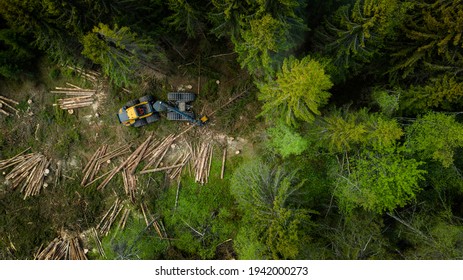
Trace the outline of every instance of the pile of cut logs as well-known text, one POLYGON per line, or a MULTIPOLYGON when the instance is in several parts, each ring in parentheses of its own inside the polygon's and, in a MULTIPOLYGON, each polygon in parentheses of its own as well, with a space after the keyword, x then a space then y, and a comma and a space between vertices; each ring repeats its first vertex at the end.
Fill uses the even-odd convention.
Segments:
POLYGON ((87 260, 82 244, 78 237, 68 238, 64 238, 60 237, 54 239, 47 247, 37 253, 37 255, 35 259, 40 260, 87 260))
POLYGON ((12 113, 7 111, 8 110, 12 111, 16 114, 18 114, 19 111, 12 106, 20 104, 17 101, 7 98, 3 96, 0 96, 0 113, 4 114, 4 115, 8 116, 12 115, 12 113))
POLYGON ((122 171, 124 186, 126 194, 130 197, 133 202, 135 200, 136 186, 136 182, 135 171, 137 167, 141 161, 145 156, 146 152, 150 146, 151 141, 153 137, 150 135, 131 155, 118 166, 103 176, 101 177, 107 177, 98 185, 97 189, 100 190, 106 187, 106 186, 116 174, 122 171))
POLYGON ((161 167, 161 163, 164 158, 177 137, 174 137, 174 135, 169 135, 158 145, 154 146, 152 150, 147 153, 148 162, 144 168, 140 173, 141 174, 149 173, 154 172, 164 171, 168 174, 170 179, 175 179, 181 172, 183 168, 188 162, 191 157, 190 153, 180 155, 175 161, 172 165, 168 166, 161 167))
POLYGON ((211 143, 207 143, 203 142, 198 146, 194 150, 194 164, 193 164, 195 172, 195 181, 203 185, 208 182, 211 167, 213 152, 213 147, 211 143))
POLYGON ((98 148, 96 152, 92 156, 90 160, 84 168, 83 171, 83 175, 81 183, 81 186, 87 187, 95 182, 100 179, 109 174, 109 172, 102 175, 102 176, 95 178, 95 177, 100 170, 103 165, 108 164, 115 158, 130 152, 130 146, 128 145, 116 148, 109 152, 107 152, 109 146, 105 144, 98 148))
POLYGON ((66 94, 67 98, 58 99, 58 104, 61 109, 68 110, 89 106, 93 104, 94 100, 94 96, 96 93, 96 89, 85 89, 69 83, 65 83, 71 87, 57 87, 49 93, 58 94, 66 94))
POLYGON ((23 154, 28 150, 26 150, 21 153, 9 159, 0 161, 0 170, 15 166, 5 177, 6 180, 13 190, 14 189, 21 185, 20 193, 24 193, 24 200, 29 196, 34 196, 39 194, 42 188, 46 187, 48 185, 44 181, 45 176, 47 176, 49 172, 48 165, 49 167, 50 162, 46 157, 41 154, 35 153, 23 154))
POLYGON ((169 169, 171 178, 175 178, 181 172, 181 168, 187 163, 189 156, 185 155, 178 159, 174 166, 158 168, 175 139, 174 135, 170 135, 160 141, 155 139, 151 135, 120 164, 101 176, 96 177, 103 163, 109 163, 112 158, 131 152, 128 146, 116 149, 112 152, 106 154, 107 146, 104 145, 95 152, 83 170, 84 175, 81 184, 83 186, 87 186, 103 178, 97 188, 99 190, 104 189, 114 176, 120 172, 122 176, 125 192, 134 203, 137 189, 136 184, 137 179, 135 172, 140 162, 147 161, 145 168, 141 173, 155 172, 169 169))
POLYGON ((179 155, 173 160, 167 160, 172 162, 166 166, 164 159, 178 137, 172 134, 161 140, 157 140, 151 135, 123 161, 111 170, 99 176, 98 175, 102 165, 110 162, 112 158, 126 154, 130 152, 129 146, 120 147, 107 154, 108 146, 104 145, 98 148, 89 161, 83 170, 82 186, 88 186, 101 179, 101 181, 97 187, 98 191, 104 189, 113 178, 121 172, 125 193, 134 203, 137 190, 137 178, 136 169, 143 160, 146 163, 144 167, 138 174, 165 171, 171 180, 175 179, 181 174, 183 169, 188 163, 194 168, 196 182, 203 184, 207 183, 211 168, 213 145, 206 141, 193 150, 190 145, 190 151, 179 155))

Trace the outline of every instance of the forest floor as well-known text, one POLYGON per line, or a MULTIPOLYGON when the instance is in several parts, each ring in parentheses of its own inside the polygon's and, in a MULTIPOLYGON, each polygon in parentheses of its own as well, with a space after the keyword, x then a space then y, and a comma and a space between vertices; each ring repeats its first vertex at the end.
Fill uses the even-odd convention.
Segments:
MULTIPOLYGON (((205 139, 214 144, 213 165, 222 161, 222 149, 227 148, 226 178, 229 180, 233 166, 241 161, 239 157, 253 157, 253 142, 260 141, 259 131, 263 129, 263 123, 255 119, 260 106, 255 98, 252 85, 244 71, 238 73, 231 71, 223 73, 218 70, 205 71, 199 76, 191 73, 186 69, 178 74, 168 75, 162 80, 148 80, 130 92, 110 88, 102 77, 95 85, 71 71, 43 62, 38 76, 18 82, 7 82, 0 85, 0 95, 19 101, 17 115, 8 117, 0 116, 0 160, 9 158, 30 147, 32 152, 40 152, 51 160, 51 174, 45 179, 49 186, 37 196, 23 200, 18 190, 12 190, 4 183, 4 174, 0 176, 0 198, 3 202, 0 210, 5 214, 0 242, 1 258, 33 258, 38 249, 64 232, 84 236, 83 232, 95 227, 114 200, 122 194, 113 188, 121 182, 120 178, 111 183, 113 187, 97 192, 94 185, 87 189, 79 186, 82 170, 94 152, 103 144, 118 147, 128 143, 132 145, 132 151, 151 134, 159 140, 170 134, 178 134, 190 127, 188 123, 167 121, 164 117, 156 123, 140 128, 125 127, 118 122, 116 112, 127 101, 148 94, 154 95, 157 99, 166 100, 167 92, 181 90, 197 93, 197 99, 193 104, 196 114, 211 114, 209 123, 204 127, 195 127, 182 136, 182 140, 194 145, 205 139), (82 88, 99 88, 96 100, 92 106, 73 110, 72 114, 53 105, 64 95, 49 93, 56 87, 65 87, 68 82, 82 88)), ((138 183, 149 187, 139 187, 140 202, 150 204, 161 204, 162 190, 151 191, 150 180, 160 182, 161 175, 139 177, 138 183)), ((83 238, 84 246, 95 253, 93 241, 83 238)), ((214 256, 220 258, 228 258, 233 255, 231 247, 225 250, 229 256, 214 256)), ((186 147, 180 143, 174 150, 180 151, 186 147)), ((177 186, 177 182, 165 182, 160 184, 177 186)), ((212 168, 211 172, 220 173, 220 168, 212 168)), ((136 209, 134 216, 141 216, 141 212, 136 209)), ((176 258, 181 258, 177 253, 171 253, 176 258)), ((222 64, 219 58, 215 65, 222 64)), ((228 183, 223 182, 224 187, 228 188, 228 183)), ((103 258, 95 254, 92 258, 103 258)), ((210 174, 217 178, 220 174, 210 174)))

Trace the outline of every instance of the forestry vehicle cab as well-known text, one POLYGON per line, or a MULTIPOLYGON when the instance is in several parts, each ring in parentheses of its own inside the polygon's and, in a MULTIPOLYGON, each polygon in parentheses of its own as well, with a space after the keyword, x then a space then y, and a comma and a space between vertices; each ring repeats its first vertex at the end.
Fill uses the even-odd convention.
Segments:
POLYGON ((156 101, 154 97, 150 95, 144 96, 138 99, 132 100, 126 103, 119 111, 117 115, 120 123, 121 123, 127 126, 140 127, 159 120, 160 116, 160 112, 166 112, 167 120, 183 121, 187 121, 199 126, 204 125, 208 120, 207 116, 203 116, 199 119, 195 119, 195 114, 191 111, 192 107, 193 106, 186 104, 195 100, 195 93, 181 92, 170 92, 168 95, 168 102, 160 101, 156 101))

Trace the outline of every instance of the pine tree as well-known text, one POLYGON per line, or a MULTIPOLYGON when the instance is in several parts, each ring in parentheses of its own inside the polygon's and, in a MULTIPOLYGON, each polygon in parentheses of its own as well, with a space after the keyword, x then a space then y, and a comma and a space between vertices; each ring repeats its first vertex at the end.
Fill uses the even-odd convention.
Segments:
POLYGON ((229 36, 234 45, 235 52, 238 54, 238 60, 243 68, 246 68, 250 73, 259 78, 269 78, 273 77, 275 70, 280 67, 283 59, 286 53, 302 41, 303 33, 308 29, 304 26, 303 13, 303 9, 305 6, 305 1, 299 0, 284 0, 286 1, 264 0, 254 1, 248 0, 244 1, 226 0, 213 0, 214 9, 209 13, 209 17, 214 26, 212 30, 218 37, 229 36))
MULTIPOLYGON (((234 172, 230 187, 231 192, 236 198, 240 207, 244 213, 243 223, 253 228, 253 232, 258 233, 254 240, 242 237, 238 237, 241 241, 252 245, 255 249, 260 250, 266 248, 265 252, 260 252, 259 255, 275 259, 296 259, 301 249, 309 239, 307 231, 312 224, 309 214, 315 212, 300 208, 291 201, 304 182, 297 179, 297 170, 286 172, 283 167, 273 167, 259 160, 255 160, 243 164, 234 172)), ((246 255, 255 255, 259 252, 249 253, 246 255)), ((241 248, 248 247, 241 243, 241 248)))
POLYGON ((308 147, 308 141, 290 127, 285 125, 283 121, 278 121, 274 126, 267 129, 268 136, 269 136, 268 146, 273 150, 284 158, 293 155, 299 155, 305 151, 308 147))
POLYGON ((338 69, 342 76, 352 76, 360 72, 363 66, 369 63, 377 61, 379 56, 385 56, 385 46, 388 41, 394 39, 400 26, 408 5, 397 0, 357 0, 353 6, 346 5, 339 8, 330 20, 326 20, 323 26, 318 29, 316 33, 318 49, 323 53, 331 55, 335 58, 333 63, 340 68, 338 69))
POLYGON ((409 9, 403 29, 408 40, 400 42, 396 47, 394 66, 390 72, 397 73, 404 77, 412 75, 423 77, 429 76, 429 72, 439 73, 443 72, 451 75, 455 75, 463 71, 463 56, 462 51, 463 43, 462 39, 463 27, 463 5, 461 0, 435 0, 432 4, 425 1, 414 3, 413 9, 409 9))
POLYGON ((409 112, 416 113, 431 109, 438 109, 451 110, 457 105, 461 105, 461 99, 463 96, 463 82, 459 82, 455 76, 442 75, 430 79, 428 83, 424 85, 412 86, 406 90, 401 90, 400 106, 402 110, 409 112))
POLYGON ((166 21, 177 30, 181 30, 185 32, 190 38, 195 38, 199 34, 204 32, 204 17, 205 11, 200 8, 205 6, 201 3, 195 3, 195 1, 177 0, 169 0, 168 3, 169 9, 174 13, 165 19, 166 21))
POLYGON ((342 153, 359 150, 366 147, 380 150, 394 147, 399 139, 403 136, 403 132, 396 120, 388 118, 380 114, 370 114, 365 108, 356 112, 342 111, 340 110, 334 111, 320 120, 318 130, 320 137, 320 145, 332 153, 342 153))
POLYGON ((280 52, 288 51, 291 46, 287 40, 289 27, 286 23, 277 20, 268 14, 260 18, 251 20, 249 23, 249 28, 241 31, 241 41, 235 43, 235 50, 238 54, 238 59, 242 67, 247 69, 252 74, 259 76, 273 76, 274 70, 278 65, 278 59, 276 59, 280 52))
POLYGON ((94 27, 93 31, 83 37, 82 42, 84 49, 82 54, 92 60, 93 62, 101 65, 103 70, 104 74, 111 78, 111 81, 120 86, 131 84, 136 76, 141 74, 140 71, 143 65, 149 65, 151 58, 149 51, 154 52, 154 58, 163 59, 163 54, 152 43, 147 40, 138 38, 136 33, 132 32, 129 27, 119 27, 116 25, 112 29, 107 25, 100 23, 98 27, 94 27))
POLYGON ((331 94, 327 91, 333 86, 329 76, 325 72, 323 63, 308 57, 299 60, 291 56, 283 61, 283 65, 280 71, 276 75, 276 79, 262 84, 259 87, 260 93, 258 98, 264 102, 260 116, 270 116, 275 115, 284 120, 287 125, 296 126, 299 121, 313 122, 316 116, 321 114, 319 108, 326 104, 331 94))

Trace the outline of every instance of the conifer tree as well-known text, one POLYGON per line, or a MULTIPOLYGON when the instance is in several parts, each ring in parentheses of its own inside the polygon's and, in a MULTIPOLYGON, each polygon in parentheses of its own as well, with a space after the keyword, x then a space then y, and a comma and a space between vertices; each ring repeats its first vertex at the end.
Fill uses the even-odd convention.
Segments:
MULTIPOLYGON (((297 170, 291 172, 287 172, 281 167, 273 168, 267 164, 259 160, 255 160, 241 165, 234 173, 231 184, 231 191, 238 201, 239 207, 243 210, 245 217, 243 222, 254 229, 252 230, 260 234, 253 236, 258 240, 247 240, 244 242, 255 244, 265 244, 266 252, 260 253, 268 258, 279 259, 295 259, 301 253, 300 250, 305 245, 300 243, 303 241, 308 242, 309 238, 307 231, 312 224, 309 214, 314 212, 306 209, 302 209, 292 202, 292 198, 302 186, 304 182, 297 179, 297 170)), ((262 249, 263 245, 255 245, 255 249, 262 249)), ((244 241, 243 236, 238 238, 244 241)))
POLYGON ((319 108, 326 104, 331 94, 327 91, 333 86, 329 76, 325 72, 323 63, 309 57, 299 60, 292 56, 284 60, 282 68, 276 75, 276 79, 262 84, 259 87, 260 93, 258 98, 264 102, 260 116, 269 116, 276 115, 285 121, 287 125, 296 126, 299 121, 313 122, 316 116, 321 114, 319 108))
POLYGON ((385 51, 385 44, 396 37, 408 5, 397 0, 357 0, 352 7, 348 5, 340 7, 330 20, 325 21, 324 26, 318 29, 316 34, 318 39, 318 48, 324 53, 335 56, 333 63, 340 68, 338 71, 342 72, 344 76, 351 76, 359 73, 363 65, 372 62, 380 55, 384 55, 385 51))
POLYGON ((112 29, 107 25, 100 23, 98 27, 94 27, 93 31, 83 37, 82 42, 84 47, 83 54, 94 62, 101 65, 103 70, 104 74, 111 78, 112 82, 119 86, 131 84, 134 78, 140 74, 140 70, 143 65, 149 64, 152 57, 149 55, 154 53, 154 58, 163 59, 163 54, 151 43, 147 40, 139 39, 136 33, 132 32, 129 27, 119 27, 116 25, 112 29))
POLYGON ((422 1, 414 3, 413 9, 409 9, 403 29, 407 39, 396 46, 394 66, 391 72, 395 73, 399 73, 403 78, 413 74, 420 77, 428 77, 430 72, 441 73, 443 72, 451 75, 455 75, 463 71, 463 43, 462 39, 463 27, 463 5, 461 0, 448 0, 444 1, 436 0, 434 2, 422 1))
POLYGON ((461 104, 461 99, 463 96, 463 83, 458 81, 456 77, 447 75, 442 75, 430 79, 428 83, 424 85, 411 86, 406 90, 401 90, 400 106, 402 110, 409 112, 417 113, 431 109, 440 109, 449 110, 461 104))

